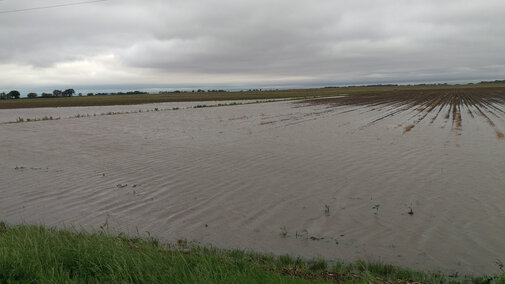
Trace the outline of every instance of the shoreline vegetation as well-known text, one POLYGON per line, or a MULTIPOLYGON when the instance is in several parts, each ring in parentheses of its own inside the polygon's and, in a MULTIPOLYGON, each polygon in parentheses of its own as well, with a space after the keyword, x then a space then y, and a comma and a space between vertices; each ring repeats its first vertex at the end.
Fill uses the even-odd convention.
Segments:
POLYGON ((505 83, 502 81, 484 82, 476 84, 457 85, 439 84, 403 85, 377 85, 361 86, 339 87, 330 87, 307 89, 272 90, 227 91, 219 90, 188 92, 177 91, 157 94, 148 94, 140 92, 132 92, 117 94, 105 94, 89 96, 74 96, 36 97, 13 99, 0 99, 0 109, 31 108, 54 107, 99 106, 145 104, 152 103, 175 102, 213 101, 234 100, 256 100, 297 98, 302 99, 316 97, 327 97, 343 95, 353 95, 376 94, 398 91, 423 91, 465 89, 500 88, 505 88, 505 83))
POLYGON ((122 233, 116 234, 108 232, 108 227, 92 233, 72 228, 59 229, 33 225, 9 225, 0 221, 0 283, 96 283, 288 283, 505 283, 505 272, 500 275, 474 277, 425 272, 383 264, 358 261, 352 263, 332 262, 320 259, 306 260, 285 255, 276 256, 239 250, 228 250, 192 243, 182 239, 175 244, 164 244, 151 237, 131 237, 122 233))
POLYGON ((211 104, 198 104, 193 106, 183 107, 159 108, 146 109, 142 110, 142 109, 127 111, 106 112, 89 114, 77 114, 73 116, 65 117, 57 117, 49 116, 29 118, 19 117, 14 121, 0 122, 0 124, 10 124, 19 123, 34 122, 52 120, 68 119, 79 118, 84 118, 102 116, 119 115, 140 113, 147 112, 176 111, 182 109, 193 109, 215 107, 232 106, 264 103, 286 101, 295 100, 293 99, 272 99, 270 100, 259 100, 248 102, 237 102, 237 101, 225 103, 211 104))

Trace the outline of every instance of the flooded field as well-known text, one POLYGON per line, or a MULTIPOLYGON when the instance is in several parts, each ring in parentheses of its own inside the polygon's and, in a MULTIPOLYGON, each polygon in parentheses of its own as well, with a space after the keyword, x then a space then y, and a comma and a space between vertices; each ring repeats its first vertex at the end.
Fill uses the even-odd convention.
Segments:
POLYGON ((386 93, 379 93, 357 96, 350 96, 343 98, 329 98, 310 101, 314 104, 329 104, 335 106, 359 106, 370 108, 370 111, 378 110, 384 113, 368 124, 371 125, 381 120, 406 112, 412 115, 409 119, 418 118, 411 121, 413 122, 405 127, 405 132, 409 131, 425 119, 428 119, 432 125, 439 115, 443 115, 445 120, 450 120, 452 129, 460 131, 462 127, 462 117, 461 112, 465 112, 472 118, 479 116, 485 119, 491 127, 496 128, 495 132, 498 138, 504 138, 504 134, 496 126, 493 119, 503 119, 505 116, 505 88, 489 88, 485 89, 477 88, 472 89, 438 90, 395 91, 386 93))
POLYGON ((0 124, 6 124, 24 122, 32 122, 52 120, 68 119, 90 117, 130 114, 146 112, 165 111, 215 106, 236 105, 248 104, 275 101, 276 100, 243 100, 239 101, 216 101, 194 102, 155 103, 148 104, 105 106, 68 107, 40 108, 18 109, 8 109, 0 110, 0 124))
MULTIPOLYGON (((274 253, 347 260, 364 259, 423 269, 476 274, 500 272, 497 263, 505 262, 505 139, 505 119, 503 90, 490 90, 487 94, 450 91, 441 95, 420 92, 407 96, 400 93, 315 100, 301 103, 278 102, 205 108, 182 107, 178 104, 158 104, 159 111, 143 111, 112 115, 75 117, 84 111, 74 108, 57 110, 66 113, 58 120, 0 124, 0 219, 10 222, 43 223, 49 225, 75 225, 93 229, 103 226, 136 234, 150 235, 169 242, 184 238, 227 248, 241 248, 274 253)), ((16 117, 37 117, 26 108, 14 114, 0 111, 0 121, 7 122, 16 117)), ((121 112, 121 107, 95 107, 90 113, 121 112)))

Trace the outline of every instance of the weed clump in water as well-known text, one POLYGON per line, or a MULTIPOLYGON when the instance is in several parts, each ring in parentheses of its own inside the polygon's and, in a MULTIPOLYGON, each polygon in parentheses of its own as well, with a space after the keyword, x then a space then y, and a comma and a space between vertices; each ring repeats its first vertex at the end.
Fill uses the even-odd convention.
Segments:
POLYGON ((496 134, 499 139, 504 139, 505 135, 500 131, 496 130, 496 134))
POLYGON ((416 126, 413 124, 411 124, 407 126, 404 128, 404 133, 408 132, 413 128, 416 126))
POLYGON ((308 235, 309 235, 307 230, 305 229, 303 229, 303 230, 299 232, 297 230, 295 235, 296 237, 297 238, 308 239, 308 235))
POLYGON ((413 214, 414 216, 414 213, 412 207, 412 203, 409 207, 409 209, 408 214, 412 216, 413 214))
POLYGON ((376 204, 371 208, 376 211, 373 213, 376 215, 377 215, 379 211, 380 205, 381 204, 376 204))
POLYGON ((286 226, 283 226, 280 228, 281 232, 280 230, 280 235, 282 238, 286 238, 288 234, 286 226))

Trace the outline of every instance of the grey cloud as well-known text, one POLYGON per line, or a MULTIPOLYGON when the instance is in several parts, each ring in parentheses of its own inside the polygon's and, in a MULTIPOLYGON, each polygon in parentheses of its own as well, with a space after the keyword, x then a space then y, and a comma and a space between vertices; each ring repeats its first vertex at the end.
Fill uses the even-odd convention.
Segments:
MULTIPOLYGON (((369 1, 285 1, 226 1, 222 0, 182 1, 141 0, 110 1, 87 5, 0 15, 0 38, 3 44, 0 50, 0 64, 14 64, 32 66, 39 68, 52 68, 55 64, 83 60, 105 54, 114 54, 117 58, 117 68, 135 69, 146 76, 156 73, 169 75, 175 73, 193 74, 195 84, 201 74, 224 76, 228 74, 241 75, 262 75, 269 78, 304 77, 321 82, 354 82, 376 80, 384 81, 478 79, 488 76, 494 78, 502 77, 505 64, 505 21, 500 13, 505 10, 504 1, 401 1, 397 0, 369 1)), ((0 1, 0 10, 13 9, 17 7, 33 6, 32 0, 0 1)))

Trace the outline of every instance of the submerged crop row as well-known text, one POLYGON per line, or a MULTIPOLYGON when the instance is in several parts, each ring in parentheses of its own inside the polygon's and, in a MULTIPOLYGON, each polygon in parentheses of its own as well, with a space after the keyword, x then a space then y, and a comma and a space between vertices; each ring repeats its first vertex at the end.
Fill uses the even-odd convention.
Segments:
POLYGON ((406 115, 409 121, 403 130, 407 132, 426 119, 431 125, 437 118, 441 118, 451 123, 451 128, 457 131, 462 131, 463 121, 463 117, 468 117, 473 119, 477 117, 481 117, 487 122, 489 126, 494 128, 498 138, 504 138, 503 134, 496 126, 495 119, 501 119, 505 118, 505 88, 501 87, 494 88, 477 88, 455 89, 423 90, 398 90, 387 92, 380 92, 360 95, 358 96, 347 96, 336 98, 326 98, 307 101, 312 104, 327 104, 331 106, 352 106, 360 108, 364 107, 372 111, 380 111, 380 115, 375 119, 367 124, 370 125, 376 122, 398 115, 406 115))

